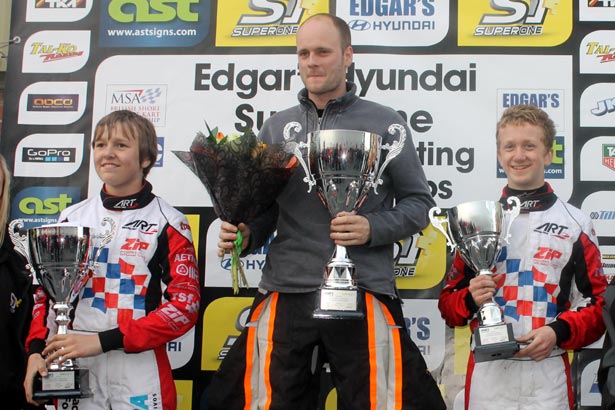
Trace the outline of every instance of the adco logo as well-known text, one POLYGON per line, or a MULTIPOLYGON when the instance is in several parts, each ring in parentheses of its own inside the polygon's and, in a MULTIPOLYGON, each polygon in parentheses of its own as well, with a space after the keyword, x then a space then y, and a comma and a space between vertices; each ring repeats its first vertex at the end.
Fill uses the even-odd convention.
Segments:
POLYGON ((100 38, 100 45, 110 47, 181 47, 194 45, 202 41, 206 36, 209 29, 209 20, 210 0, 153 0, 149 1, 135 0, 110 0, 106 8, 101 13, 100 38))
POLYGON ((459 45, 464 46, 556 46, 567 40, 572 31, 572 2, 567 2, 555 0, 459 0, 458 29, 459 45))

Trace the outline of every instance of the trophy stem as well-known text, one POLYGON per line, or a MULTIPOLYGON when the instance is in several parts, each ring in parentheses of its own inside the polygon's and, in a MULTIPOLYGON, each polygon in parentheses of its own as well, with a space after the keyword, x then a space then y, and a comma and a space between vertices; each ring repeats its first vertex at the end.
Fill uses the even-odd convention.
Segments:
POLYGON ((345 246, 340 245, 336 245, 336 248, 333 255, 331 259, 331 261, 346 261, 350 262, 350 260, 347 255, 347 250, 345 246))
MULTIPOLYGON (((53 305, 53 309, 57 315, 55 321, 58 326, 57 335, 63 335, 68 333, 67 330, 68 323, 70 322, 69 313, 70 308, 68 304, 63 302, 57 302, 53 305)), ((50 370, 54 370, 69 369, 74 367, 74 362, 70 359, 66 359, 61 365, 57 359, 49 366, 50 370)))

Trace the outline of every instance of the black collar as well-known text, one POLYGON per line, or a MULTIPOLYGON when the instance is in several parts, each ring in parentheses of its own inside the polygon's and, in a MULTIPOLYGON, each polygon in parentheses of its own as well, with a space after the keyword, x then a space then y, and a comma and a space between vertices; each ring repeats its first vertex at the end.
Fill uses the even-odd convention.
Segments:
POLYGON ((549 184, 545 183, 542 187, 534 190, 518 190, 507 187, 509 186, 504 187, 502 196, 500 200, 502 204, 506 205, 506 199, 511 196, 516 196, 521 201, 521 213, 525 213, 537 211, 543 211, 550 208, 556 201, 557 197, 549 184))
POLYGON ((156 197, 152 192, 152 185, 147 181, 145 179, 143 185, 140 191, 132 195, 120 197, 111 195, 106 192, 104 185, 100 193, 100 194, 103 205, 106 209, 119 211, 118 210, 138 209, 146 206, 156 197))

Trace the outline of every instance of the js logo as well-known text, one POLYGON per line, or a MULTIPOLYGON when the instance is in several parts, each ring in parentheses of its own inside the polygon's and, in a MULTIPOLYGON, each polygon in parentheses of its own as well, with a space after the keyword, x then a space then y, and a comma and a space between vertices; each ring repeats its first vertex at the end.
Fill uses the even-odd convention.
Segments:
POLYGON ((252 0, 248 2, 251 9, 262 14, 255 15, 247 14, 242 15, 238 23, 241 25, 253 25, 282 24, 289 24, 287 25, 299 24, 304 11, 300 0, 289 0, 286 6, 281 1, 267 0, 252 0))
POLYGON ((145 23, 155 22, 159 23, 164 22, 169 22, 176 19, 186 22, 198 22, 199 18, 199 14, 191 11, 192 4, 199 4, 200 0, 112 0, 109 4, 108 11, 110 16, 116 21, 122 23, 130 23, 134 22, 145 23))
POLYGON ((554 9, 560 1, 556 0, 542 0, 526 2, 519 0, 491 0, 490 4, 493 9, 503 13, 493 14, 484 14, 479 24, 492 25, 525 24, 543 24, 545 19, 547 8, 554 9))

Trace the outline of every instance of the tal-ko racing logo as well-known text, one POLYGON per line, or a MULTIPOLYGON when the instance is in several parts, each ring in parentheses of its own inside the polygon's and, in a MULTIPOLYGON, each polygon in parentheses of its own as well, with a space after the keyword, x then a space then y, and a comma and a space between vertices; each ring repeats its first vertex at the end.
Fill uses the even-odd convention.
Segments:
POLYGON ((246 2, 218 1, 217 20, 216 46, 295 46, 295 36, 301 23, 312 15, 329 12, 329 5, 327 0, 322 1, 316 0, 253 0, 246 2))
POLYGON ((459 46, 556 46, 567 40, 572 31, 572 0, 480 0, 459 0, 459 35, 459 46))

